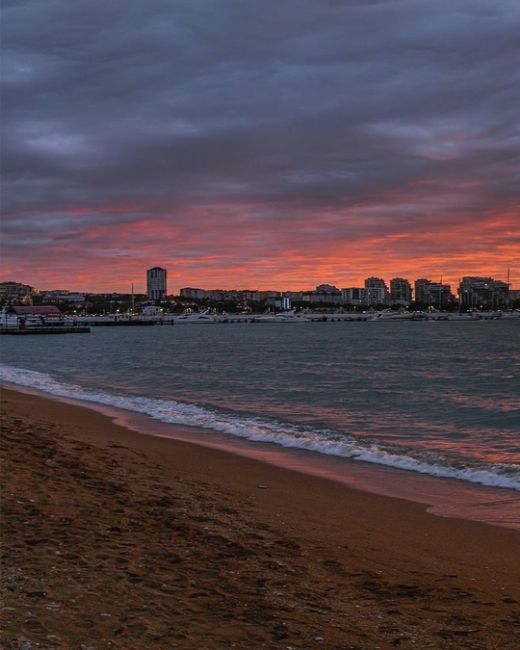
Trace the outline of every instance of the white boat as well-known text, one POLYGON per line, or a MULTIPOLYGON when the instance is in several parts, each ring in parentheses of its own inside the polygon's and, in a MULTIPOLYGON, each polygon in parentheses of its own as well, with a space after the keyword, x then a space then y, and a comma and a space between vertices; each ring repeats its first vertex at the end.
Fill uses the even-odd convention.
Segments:
POLYGON ((474 312, 449 312, 447 315, 447 321, 463 322, 476 320, 474 312))
POLYGON ((503 310, 505 311, 500 311, 496 312, 496 317, 502 320, 516 320, 520 319, 520 310, 503 310))
POLYGON ((217 319, 207 311, 203 312, 187 312, 173 318, 174 324, 205 324, 216 323, 217 319))
POLYGON ((304 314, 300 312, 297 313, 293 311, 287 311, 274 314, 270 313, 257 316, 254 318, 254 322, 261 323, 295 323, 310 322, 310 319, 304 314))
POLYGON ((395 311, 391 309, 386 309, 376 313, 369 319, 372 321, 386 321, 409 320, 413 320, 415 317, 415 313, 402 311, 395 311))

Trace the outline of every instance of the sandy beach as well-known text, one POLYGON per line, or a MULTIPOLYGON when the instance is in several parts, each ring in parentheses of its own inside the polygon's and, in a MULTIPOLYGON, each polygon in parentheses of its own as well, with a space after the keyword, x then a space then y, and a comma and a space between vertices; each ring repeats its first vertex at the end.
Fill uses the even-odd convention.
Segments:
POLYGON ((283 469, 221 451, 136 433, 117 425, 95 411, 9 390, 2 390, 2 648, 132 649, 151 648, 213 649, 222 648, 344 649, 405 648, 519 648, 520 640, 520 535, 518 531, 428 514, 422 505, 361 492, 331 481, 283 469))

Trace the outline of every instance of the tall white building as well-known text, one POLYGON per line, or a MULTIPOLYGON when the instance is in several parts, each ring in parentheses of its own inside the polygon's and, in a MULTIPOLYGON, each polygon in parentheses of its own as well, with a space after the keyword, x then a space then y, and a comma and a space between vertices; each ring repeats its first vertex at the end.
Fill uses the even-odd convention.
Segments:
POLYGON ((147 270, 147 295, 150 300, 161 300, 165 298, 167 294, 167 271, 164 269, 157 266, 147 270))

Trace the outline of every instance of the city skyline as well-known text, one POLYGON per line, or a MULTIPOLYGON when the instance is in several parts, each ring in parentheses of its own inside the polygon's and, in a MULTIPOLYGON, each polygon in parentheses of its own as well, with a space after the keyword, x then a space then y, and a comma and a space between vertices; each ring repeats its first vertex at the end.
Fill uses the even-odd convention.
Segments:
POLYGON ((131 7, 119 0, 108 3, 28 0, 22 3, 7 3, 3 10, 2 226, 0 278, 53 288, 66 282, 73 290, 127 292, 132 282, 137 292, 146 290, 142 269, 156 264, 168 269, 169 285, 299 290, 325 283, 360 287, 367 276, 427 278, 456 286, 461 276, 490 276, 505 280, 511 267, 511 286, 519 286, 520 240, 517 169, 519 84, 516 44, 520 15, 517 3, 456 0, 435 2, 271 2, 263 3, 152 1, 131 7))
POLYGON ((311 287, 307 282, 307 286, 298 288, 278 287, 259 288, 244 283, 231 287, 206 285, 205 286, 188 283, 182 284, 169 292, 166 278, 169 273, 168 269, 159 266, 155 266, 143 271, 145 279, 141 288, 133 282, 127 287, 121 291, 112 291, 90 290, 66 287, 64 283, 55 287, 44 287, 22 282, 17 280, 0 278, 0 286, 11 284, 25 286, 39 292, 58 292, 63 291, 71 293, 98 294, 108 294, 112 293, 146 295, 150 298, 155 299, 162 297, 179 295, 184 290, 236 292, 271 292, 286 293, 311 292, 327 288, 341 290, 352 288, 361 288, 385 286, 386 290, 390 292, 394 283, 396 291, 403 291, 403 283, 413 289, 419 283, 425 282, 429 284, 447 287, 455 295, 465 280, 488 280, 508 286, 510 290, 517 290, 509 275, 509 269, 506 277, 486 276, 480 272, 474 275, 460 275, 455 283, 450 283, 444 278, 436 279, 423 274, 416 277, 407 277, 400 276, 384 277, 374 272, 361 280, 358 284, 333 282, 316 284, 311 287), (155 296, 157 289, 159 293, 155 296))

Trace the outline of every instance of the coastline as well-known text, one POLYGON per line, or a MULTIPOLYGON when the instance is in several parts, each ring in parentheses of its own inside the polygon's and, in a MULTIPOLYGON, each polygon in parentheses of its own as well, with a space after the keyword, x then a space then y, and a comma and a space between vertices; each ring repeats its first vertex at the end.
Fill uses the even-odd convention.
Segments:
POLYGON ((49 647, 194 648, 255 647, 383 648, 388 647, 457 648, 517 648, 520 614, 519 532, 466 520, 434 516, 417 503, 355 490, 337 482, 286 469, 224 451, 131 431, 94 410, 4 388, 2 392, 6 449, 3 472, 4 603, 4 641, 10 648, 22 638, 49 647))
POLYGON ((312 450, 264 441, 260 442, 191 424, 168 423, 145 413, 96 401, 85 401, 79 398, 60 395, 31 386, 2 381, 0 387, 33 396, 94 411, 106 417, 114 423, 141 435, 159 437, 238 455, 282 468, 335 481, 354 489, 373 494, 407 500, 426 507, 428 512, 440 516, 471 520, 520 531, 520 494, 512 488, 479 484, 471 481, 442 477, 389 465, 322 453, 312 450))

